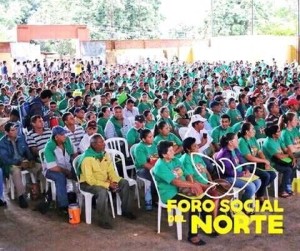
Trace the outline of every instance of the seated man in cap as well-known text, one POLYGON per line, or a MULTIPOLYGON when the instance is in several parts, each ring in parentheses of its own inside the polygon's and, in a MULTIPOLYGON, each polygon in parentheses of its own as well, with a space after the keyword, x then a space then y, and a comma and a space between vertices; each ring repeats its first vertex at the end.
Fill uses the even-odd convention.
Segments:
MULTIPOLYGON (((61 210, 66 210, 68 206, 67 179, 72 179, 72 169, 71 160, 76 157, 77 151, 71 141, 69 137, 66 137, 67 131, 63 127, 59 126, 55 126, 52 130, 52 135, 50 139, 47 143, 45 147, 44 158, 45 163, 44 168, 44 173, 45 177, 54 181, 56 187, 57 201, 58 205, 61 210)), ((69 190, 71 192, 72 188, 70 184, 69 190)))
POLYGON ((0 155, 2 156, 1 160, 4 171, 6 178, 10 173, 12 176, 13 182, 16 188, 17 195, 19 199, 19 204, 21 208, 27 208, 28 206, 25 193, 25 187, 22 182, 21 171, 24 169, 31 171, 32 164, 31 159, 32 161, 32 156, 28 147, 25 140, 24 136, 18 134, 17 129, 15 124, 9 121, 4 127, 5 132, 5 136, 2 137, 0 141, 0 155))
POLYGON ((129 147, 129 148, 133 145, 140 142, 140 131, 144 128, 145 124, 145 117, 142 115, 136 115, 135 118, 135 122, 133 127, 131 128, 130 129, 127 134, 126 137, 129 147))
POLYGON ((299 102, 296 98, 292 98, 288 100, 287 105, 289 109, 286 113, 297 113, 295 114, 299 115, 299 102))
POLYGON ((96 202, 97 206, 98 215, 100 219, 100 227, 107 229, 112 229, 112 218, 109 214, 108 199, 108 195, 107 190, 120 193, 122 204, 122 216, 132 220, 136 218, 132 213, 132 202, 134 194, 134 186, 129 187, 128 181, 118 176, 116 173, 109 155, 105 151, 105 142, 103 138, 100 134, 96 134, 91 137, 90 146, 84 153, 79 160, 80 186, 82 190, 92 193, 97 196, 96 202))

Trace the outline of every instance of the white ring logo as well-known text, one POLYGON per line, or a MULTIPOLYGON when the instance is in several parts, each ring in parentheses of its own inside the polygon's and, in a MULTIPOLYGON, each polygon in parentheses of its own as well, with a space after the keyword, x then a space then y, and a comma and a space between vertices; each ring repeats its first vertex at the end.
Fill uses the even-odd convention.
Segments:
POLYGON ((234 165, 230 159, 226 158, 222 158, 217 161, 211 158, 206 155, 199 153, 192 152, 191 155, 192 164, 195 169, 202 179, 206 181, 207 183, 211 185, 204 193, 207 197, 214 199, 220 199, 226 196, 232 196, 236 193, 238 193, 244 189, 248 184, 252 182, 257 167, 257 163, 253 162, 247 162, 237 166, 234 165), (201 157, 201 158, 205 158, 209 160, 214 164, 218 174, 219 176, 220 172, 223 174, 225 173, 225 166, 224 161, 228 161, 232 167, 234 174, 233 181, 230 188, 227 192, 222 195, 218 196, 213 196, 208 194, 209 189, 214 189, 218 184, 218 183, 211 181, 213 182, 210 181, 200 173, 196 165, 195 161, 193 157, 195 155, 197 155, 201 157), (236 180, 240 177, 237 177, 237 169, 244 166, 250 166, 253 165, 253 168, 254 167, 250 177, 247 177, 248 179, 245 183, 241 188, 237 188, 235 189, 237 190, 233 191, 234 184, 235 186, 236 180), (221 163, 222 167, 221 165, 220 167, 219 162, 221 163))

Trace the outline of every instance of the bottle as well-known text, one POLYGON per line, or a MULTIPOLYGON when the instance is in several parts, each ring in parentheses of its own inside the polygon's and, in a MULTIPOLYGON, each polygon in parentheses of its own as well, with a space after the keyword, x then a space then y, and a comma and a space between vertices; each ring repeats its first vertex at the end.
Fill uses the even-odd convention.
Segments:
POLYGON ((146 188, 145 197, 145 207, 146 211, 151 211, 152 209, 152 199, 151 188, 150 186, 146 188))

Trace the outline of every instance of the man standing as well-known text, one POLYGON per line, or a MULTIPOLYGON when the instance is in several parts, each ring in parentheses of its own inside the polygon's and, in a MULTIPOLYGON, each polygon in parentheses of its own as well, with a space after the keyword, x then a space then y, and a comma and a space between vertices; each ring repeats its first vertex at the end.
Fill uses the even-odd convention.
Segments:
POLYGON ((96 134, 91 137, 90 146, 83 154, 79 161, 79 167, 81 171, 80 178, 80 186, 82 190, 92 193, 98 197, 96 201, 98 214, 100 218, 100 227, 107 229, 112 229, 112 219, 109 214, 108 199, 108 195, 107 190, 120 193, 122 204, 122 216, 132 220, 136 218, 132 213, 132 202, 134 194, 133 187, 129 187, 128 181, 118 176, 115 171, 113 164, 109 156, 105 151, 105 142, 103 138, 100 134, 96 134))

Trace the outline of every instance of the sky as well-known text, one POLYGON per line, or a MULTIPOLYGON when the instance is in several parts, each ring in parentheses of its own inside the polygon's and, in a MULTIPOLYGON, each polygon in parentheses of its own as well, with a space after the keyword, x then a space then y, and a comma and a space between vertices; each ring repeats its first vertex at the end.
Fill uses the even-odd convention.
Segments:
POLYGON ((162 3, 161 8, 162 13, 166 18, 161 27, 163 30, 173 26, 174 28, 174 24, 182 23, 191 25, 196 24, 202 21, 202 17, 205 15, 205 11, 210 10, 210 4, 211 0, 161 0, 162 3))

